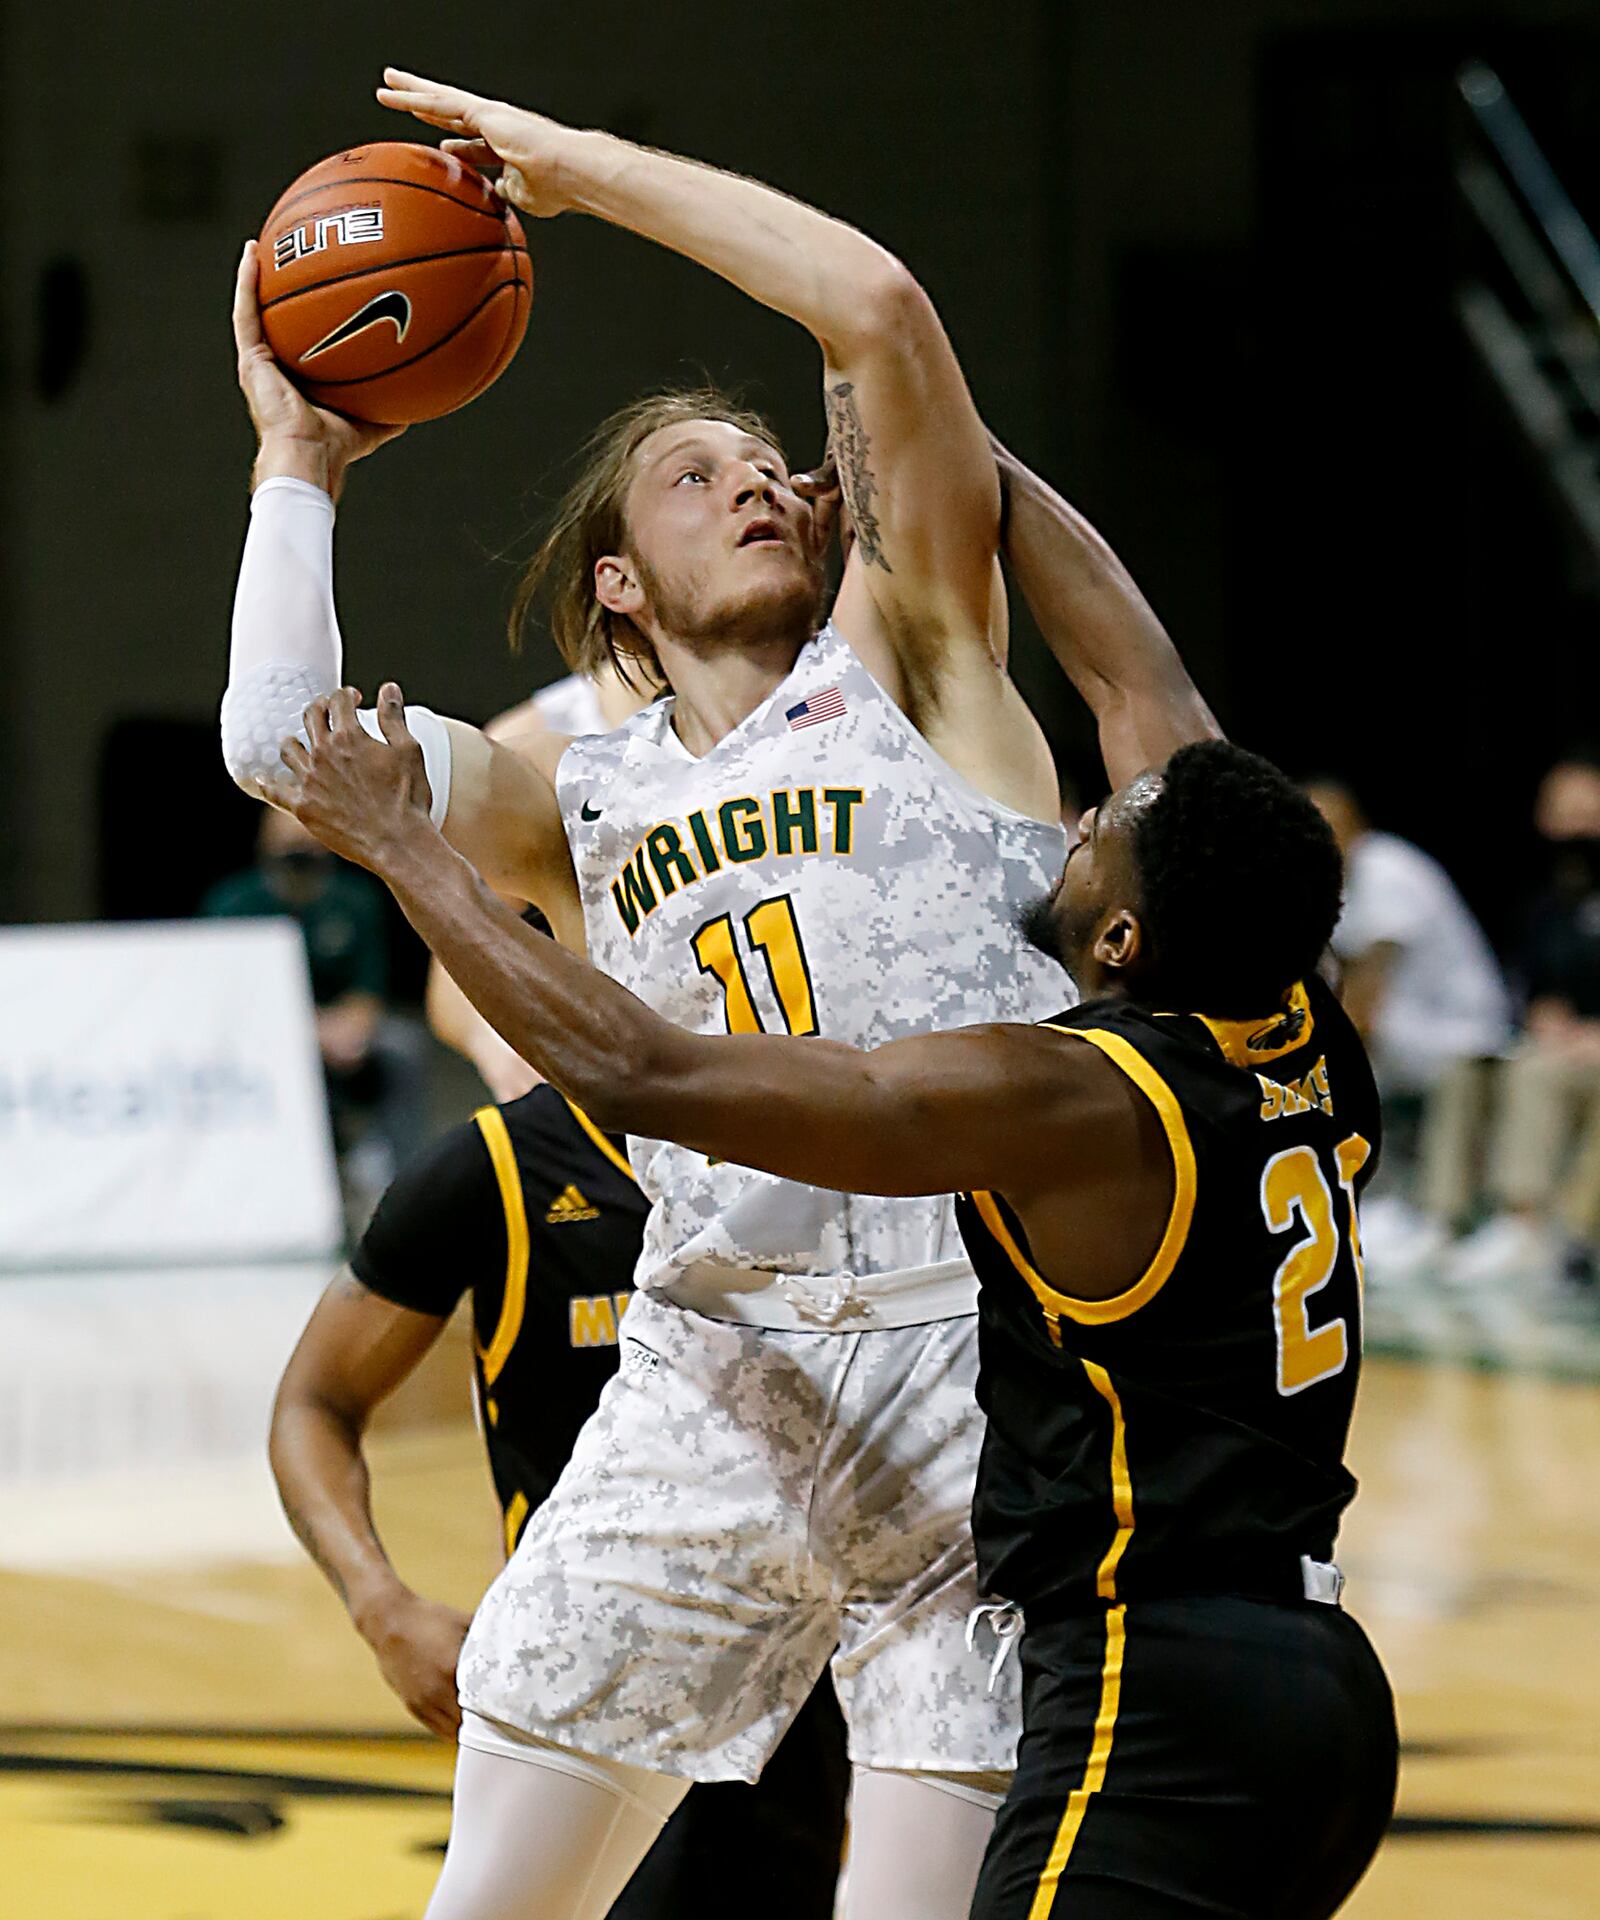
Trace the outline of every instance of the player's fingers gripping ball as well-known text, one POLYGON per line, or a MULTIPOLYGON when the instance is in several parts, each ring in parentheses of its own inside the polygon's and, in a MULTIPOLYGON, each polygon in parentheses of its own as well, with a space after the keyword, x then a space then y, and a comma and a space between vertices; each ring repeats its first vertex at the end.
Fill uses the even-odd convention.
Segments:
POLYGON ((531 305, 533 271, 519 219, 472 167, 429 146, 382 142, 336 154, 299 176, 269 213, 260 238, 259 293, 264 338, 281 364, 313 403, 373 424, 400 425, 431 419, 458 408, 486 389, 504 371, 522 341, 531 305))

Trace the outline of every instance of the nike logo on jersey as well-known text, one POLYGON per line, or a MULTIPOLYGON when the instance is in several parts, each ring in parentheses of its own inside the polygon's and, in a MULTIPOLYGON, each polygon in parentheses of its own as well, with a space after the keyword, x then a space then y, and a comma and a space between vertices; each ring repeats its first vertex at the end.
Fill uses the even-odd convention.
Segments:
POLYGON ((560 1194, 554 1199, 545 1215, 546 1225, 556 1225, 598 1219, 600 1210, 592 1205, 576 1185, 568 1184, 560 1194))
POLYGON ((388 290, 373 297, 300 356, 298 364, 303 365, 384 321, 390 321, 396 328, 397 344, 405 339, 411 322, 412 308, 409 296, 398 290, 388 290))
POLYGON ((832 854, 843 857, 853 856, 856 809, 866 800, 862 787, 778 789, 764 797, 746 794, 689 814, 682 828, 670 821, 652 827, 609 885, 616 909, 630 938, 666 897, 720 871, 725 863, 735 865, 772 856, 832 854))
POLYGON ((592 822, 601 819, 603 810, 592 808, 586 799, 580 806, 580 817, 583 821, 592 822))

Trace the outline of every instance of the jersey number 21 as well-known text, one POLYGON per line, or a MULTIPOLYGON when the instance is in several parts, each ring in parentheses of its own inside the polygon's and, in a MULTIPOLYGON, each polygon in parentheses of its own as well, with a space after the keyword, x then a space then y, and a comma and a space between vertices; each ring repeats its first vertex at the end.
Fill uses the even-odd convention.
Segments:
POLYGON ((1343 1371, 1350 1353, 1346 1320, 1335 1316, 1313 1330, 1307 1310, 1311 1297, 1328 1283, 1347 1239, 1358 1290, 1364 1278, 1354 1182, 1371 1151, 1367 1140, 1353 1134, 1339 1144, 1335 1156, 1343 1206, 1338 1208, 1317 1153, 1307 1144, 1289 1148, 1269 1159, 1261 1179, 1261 1202, 1266 1225, 1273 1235, 1288 1233, 1298 1220, 1302 1233, 1278 1267, 1273 1284, 1274 1316, 1277 1330, 1278 1392, 1286 1397, 1343 1371))

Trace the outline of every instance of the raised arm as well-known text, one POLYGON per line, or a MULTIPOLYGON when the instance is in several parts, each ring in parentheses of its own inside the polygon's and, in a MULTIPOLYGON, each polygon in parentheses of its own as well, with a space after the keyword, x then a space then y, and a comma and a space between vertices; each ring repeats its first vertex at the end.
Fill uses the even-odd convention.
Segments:
POLYGON ((853 228, 764 185, 390 69, 378 99, 459 137, 448 144, 464 159, 500 171, 500 192, 533 216, 581 210, 692 258, 811 332, 821 351, 831 441, 857 536, 835 607, 839 627, 915 722, 967 776, 1010 804, 1048 816, 1055 803, 1053 767, 989 646, 992 576, 999 532, 999 488, 987 438, 951 345, 927 294, 893 255, 853 228))
POLYGON ((996 440, 993 446, 1007 500, 1005 557, 1051 651, 1096 716, 1103 758, 1112 789, 1122 787, 1147 768, 1161 764, 1180 746, 1221 732, 1158 618, 1112 549, 1083 516, 996 440))
MULTIPOLYGON (((236 590, 221 727, 224 761, 237 783, 263 798, 282 804, 280 744, 310 701, 336 690, 343 675, 342 640, 334 609, 334 509, 350 465, 394 437, 399 429, 366 426, 307 403, 277 366, 263 337, 257 301, 254 242, 245 247, 236 279, 233 312, 239 379, 258 437, 250 520, 236 590)), ((432 816, 455 845, 495 884, 539 903, 562 939, 582 947, 581 913, 553 784, 554 766, 566 742, 548 735, 539 752, 516 753, 494 745, 474 728, 414 707, 408 718, 426 756, 432 816)), ((375 732, 377 719, 368 712, 362 723, 375 732)))

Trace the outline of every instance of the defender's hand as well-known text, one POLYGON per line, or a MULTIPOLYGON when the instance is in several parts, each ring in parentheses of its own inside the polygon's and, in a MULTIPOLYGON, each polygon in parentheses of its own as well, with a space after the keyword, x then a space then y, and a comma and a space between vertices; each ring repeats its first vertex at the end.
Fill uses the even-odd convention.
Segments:
POLYGON ((295 780, 279 784, 271 796, 334 852, 382 876, 387 858, 417 831, 432 831, 428 816, 431 799, 421 748, 406 726, 401 690, 392 682, 381 687, 376 708, 383 739, 375 740, 357 720, 360 693, 349 687, 313 702, 303 717, 309 746, 293 736, 282 744, 281 758, 295 780))
POLYGON ((383 106, 405 112, 453 136, 441 143, 443 150, 488 174, 498 174, 494 191, 522 211, 536 218, 548 218, 570 209, 574 204, 564 178, 563 164, 571 148, 574 131, 547 117, 388 67, 376 97, 383 106))
POLYGON ((819 466, 810 472, 792 475, 791 484, 795 493, 812 507, 811 549, 818 556, 824 555, 835 531, 839 534, 841 559, 847 559, 854 540, 854 531, 845 502, 835 457, 829 450, 819 466))
POLYGON ((411 1714, 439 1737, 453 1740, 459 1732, 461 1717, 456 1684, 456 1668, 460 1649, 471 1622, 468 1615, 408 1592, 363 1629, 387 1684, 411 1714))
POLYGON ((337 497, 346 466, 404 432, 400 426, 373 426, 312 405, 291 382, 267 345, 261 323, 258 288, 258 242, 246 241, 236 277, 232 319, 238 358, 238 377, 260 445, 257 479, 283 474, 310 479, 337 497))

